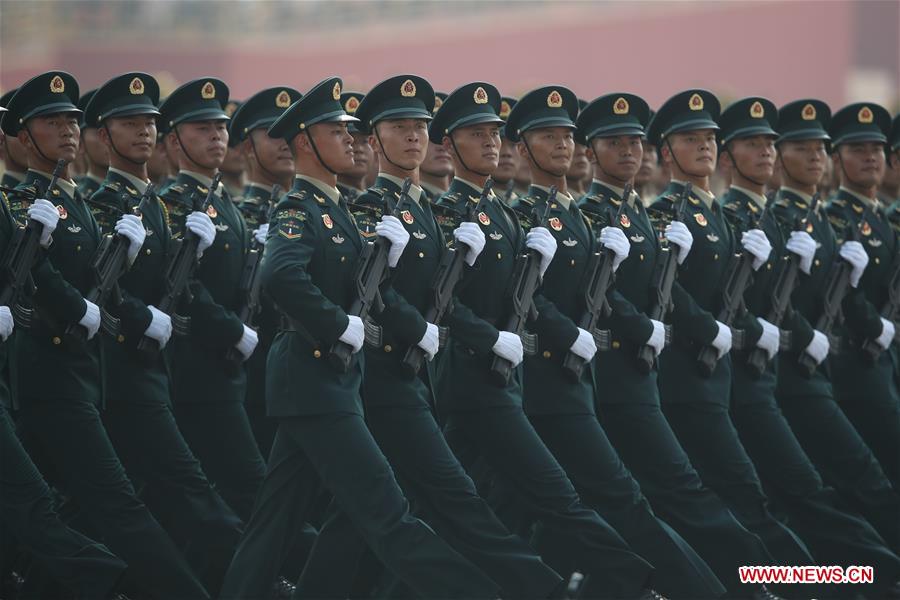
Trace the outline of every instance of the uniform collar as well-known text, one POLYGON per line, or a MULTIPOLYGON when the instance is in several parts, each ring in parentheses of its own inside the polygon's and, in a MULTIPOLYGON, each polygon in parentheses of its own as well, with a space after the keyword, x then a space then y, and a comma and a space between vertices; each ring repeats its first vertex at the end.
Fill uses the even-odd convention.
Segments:
POLYGON ((130 183, 138 190, 139 194, 143 195, 150 181, 145 181, 131 174, 115 168, 109 167, 108 173, 113 173, 125 179, 130 183))
POLYGON ((839 186, 839 191, 851 196, 861 202, 865 207, 872 208, 873 210, 879 207, 880 203, 877 199, 873 199, 862 195, 855 192, 843 186, 839 186))
MULTIPOLYGON (((186 169, 182 169, 179 173, 184 174, 194 179, 204 186, 208 188, 211 186, 213 179, 205 175, 186 169)), ((215 196, 221 197, 222 190, 224 186, 220 181, 220 184, 214 192, 215 196)))
MULTIPOLYGON (((564 209, 568 210, 573 202, 574 204, 574 199, 568 192, 564 192, 558 191, 557 193, 556 200, 564 209)), ((531 186, 542 191, 549 196, 550 190, 551 188, 535 184, 531 186)))
MULTIPOLYGON (((713 204, 715 201, 715 195, 696 186, 692 186, 692 193, 694 194, 705 204, 708 209, 711 209, 713 204)), ((680 186, 685 187, 688 182, 679 180, 673 178, 671 182, 680 186)))
MULTIPOLYGON (((75 198, 76 184, 72 181, 60 178, 56 180, 59 188, 71 198, 75 198)), ((52 179, 52 174, 37 170, 38 169, 28 169, 35 173, 48 180, 48 181, 52 179)))
POLYGON ((765 196, 752 191, 746 188, 732 184, 730 187, 735 190, 745 195, 753 200, 757 204, 760 209, 765 209, 767 202, 765 196))
POLYGON ((432 184, 423 181, 420 186, 426 191, 432 195, 435 199, 443 195, 446 191, 432 184))
MULTIPOLYGON (((624 188, 618 187, 606 182, 600 180, 595 177, 592 181, 592 185, 600 186, 606 188, 614 193, 619 199, 623 198, 624 188)), ((635 202, 639 195, 632 189, 629 197, 627 200, 629 208, 633 208, 635 202)))
MULTIPOLYGON (((458 181, 463 184, 471 188, 480 197, 483 187, 463 178, 455 176, 454 180, 458 181)), ((489 199, 493 200, 496 196, 492 188, 489 195, 489 199)))
POLYGON ((788 192, 800 198, 804 202, 808 205, 811 203, 813 196, 799 190, 786 186, 782 186, 781 190, 788 192))
POLYGON ((322 191, 335 205, 339 205, 341 195, 338 189, 318 179, 302 174, 296 174, 295 179, 307 182, 322 191))
MULTIPOLYGON (((419 205, 421 197, 424 191, 423 188, 415 184, 411 184, 409 192, 409 196, 419 205)), ((377 176, 393 183, 402 189, 404 181, 405 180, 384 172, 379 172, 377 176)))

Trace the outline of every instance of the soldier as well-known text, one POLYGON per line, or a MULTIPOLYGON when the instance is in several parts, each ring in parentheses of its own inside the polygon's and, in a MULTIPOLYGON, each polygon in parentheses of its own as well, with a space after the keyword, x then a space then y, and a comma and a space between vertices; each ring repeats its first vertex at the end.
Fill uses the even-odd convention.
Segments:
MULTIPOLYGON (((353 203, 359 195, 366 191, 366 179, 374 159, 374 151, 369 143, 368 136, 357 129, 355 123, 349 123, 348 129, 353 137, 354 165, 350 171, 338 174, 338 188, 346 202, 353 203)), ((341 96, 341 104, 348 115, 354 116, 357 109, 364 96, 358 92, 343 92, 341 96)))
MULTIPOLYGON (((760 539, 742 526, 717 495, 705 487, 661 411, 656 369, 644 374, 638 367, 637 354, 641 345, 651 345, 658 356, 665 342, 664 325, 644 314, 650 309, 652 277, 661 254, 659 242, 640 197, 633 193, 627 200, 617 224, 628 237, 632 249, 616 273, 615 291, 608 295, 611 311, 599 324, 612 335, 609 352, 598 354, 593 362, 598 417, 614 447, 647 495, 655 513, 678 532, 700 553, 732 595, 743 596, 753 587, 739 581, 738 567, 748 564, 771 564, 772 560, 760 539)), ((643 99, 632 94, 616 93, 597 98, 579 114, 577 135, 585 141, 595 174, 589 193, 580 200, 580 209, 589 217, 596 238, 605 227, 616 224, 615 214, 621 205, 624 187, 633 180, 643 165, 644 134, 651 112, 643 99)), ((684 223, 672 222, 665 231, 665 239, 678 253, 678 260, 683 261, 691 250, 692 236, 684 223)))
MULTIPOLYGON (((437 141, 429 141, 425 159, 420 168, 421 184, 430 202, 435 203, 441 195, 447 191, 453 175, 453 163, 445 148, 437 141)), ((435 92, 435 97, 433 114, 437 114, 448 95, 442 92, 435 92)))
MULTIPOLYGON (((505 126, 501 125, 500 130, 501 142, 498 165, 492 176, 504 203, 510 206, 518 199, 515 189, 515 178, 519 168, 520 159, 515 143, 508 139, 505 133, 505 126)), ((502 97, 499 115, 501 119, 506 120, 517 100, 510 97, 502 97)))
POLYGON ((857 103, 843 108, 833 116, 829 130, 832 141, 832 162, 840 178, 840 187, 825 207, 839 242, 859 238, 868 258, 862 277, 853 279, 854 289, 844 303, 844 344, 836 360, 830 362, 835 395, 845 412, 874 453, 895 489, 900 489, 900 393, 894 374, 890 347, 895 335, 895 324, 879 315, 888 297, 888 286, 900 259, 900 243, 885 214, 885 207, 877 200, 877 191, 885 172, 885 146, 890 126, 890 116, 884 108, 872 103, 857 103), (859 347, 868 341, 877 349, 871 357, 859 347))
POLYGON ((154 143, 154 149, 148 164, 148 175, 152 183, 160 189, 169 186, 174 179, 171 177, 170 164, 167 154, 164 139, 165 135, 158 128, 157 133, 157 138, 154 143))
MULTIPOLYGON (((658 230, 666 226, 680 206, 685 205, 684 221, 693 237, 691 253, 678 268, 678 278, 673 293, 674 308, 670 316, 674 343, 659 357, 659 386, 664 414, 703 481, 721 497, 744 526, 761 538, 778 563, 793 565, 815 564, 803 542, 769 512, 759 478, 729 416, 732 380, 730 352, 732 345, 731 328, 714 317, 720 307, 722 290, 732 256, 741 248, 750 254, 757 269, 766 263, 771 247, 763 231, 754 228, 743 234, 739 244, 725 219, 720 206, 709 189, 711 176, 716 168, 716 137, 719 102, 713 94, 704 90, 687 90, 671 98, 659 109, 649 127, 648 140, 658 147, 662 158, 672 171, 672 183, 647 211, 658 230), (718 355, 712 373, 704 374, 698 366, 698 351, 711 345, 718 355), (683 205, 680 199, 687 181, 693 183, 693 191, 683 205)), ((746 315, 734 324, 755 340, 761 327, 752 317, 746 315)))
MULTIPOLYGON (((83 175, 78 182, 78 189, 84 199, 88 199, 97 191, 104 180, 109 163, 109 158, 106 151, 106 147, 100 142, 96 124, 87 122, 82 119, 80 124, 81 132, 81 139, 79 147, 84 157, 86 169, 83 175)), ((78 101, 77 107, 83 116, 86 107, 97 90, 93 89, 83 94, 78 101)))
MULTIPOLYGON (((208 590, 215 595, 239 538, 243 524, 211 486, 179 430, 171 408, 169 376, 161 355, 149 361, 137 349, 138 342, 146 335, 164 348, 171 338, 171 318, 154 305, 163 294, 167 260, 172 259, 172 242, 163 209, 155 195, 148 206, 142 208, 138 224, 148 231, 145 241, 129 270, 118 282, 124 299, 117 305, 109 302, 105 308, 121 322, 118 335, 101 337, 105 359, 104 380, 107 409, 102 418, 112 441, 130 477, 153 488, 154 513, 169 517, 166 524, 172 535, 187 539, 190 559, 208 590)), ((93 123, 111 161, 105 180, 90 202, 102 233, 116 235, 112 225, 121 214, 129 215, 137 206, 149 182, 147 164, 156 139, 155 124, 159 92, 156 81, 145 73, 125 73, 100 86, 85 109, 84 120, 93 123)))
MULTIPOLYGON (((356 355, 363 346, 364 328, 361 318, 346 313, 357 292, 352 280, 364 242, 336 187, 338 173, 353 166, 352 139, 345 125, 356 120, 345 113, 340 105, 341 79, 331 78, 319 83, 270 126, 269 135, 287 140, 294 154, 297 174, 292 190, 276 207, 263 262, 263 284, 284 314, 284 329, 275 337, 268 364, 267 399, 270 413, 280 421, 263 488, 226 580, 222 597, 242 598, 263 596, 271 585, 287 547, 308 515, 321 485, 330 491, 378 558, 417 593, 426 597, 496 597, 497 585, 438 538, 430 528, 413 516, 388 464, 365 425, 359 389, 362 382, 362 362, 356 355), (332 365, 328 358, 329 349, 338 342, 350 345, 354 354, 346 373, 332 365)), ((396 217, 383 217, 376 233, 389 243, 388 263, 395 267, 409 238, 396 217)), ((399 300, 387 287, 383 296, 387 311, 399 300)))
MULTIPOLYGON (((655 565, 654 586, 670 597, 718 597, 725 590, 706 564, 682 538, 654 516, 645 497, 611 445, 597 419, 594 404, 593 372, 585 367, 576 381, 570 380, 562 364, 569 351, 589 364, 597 350, 592 333, 577 326, 585 309, 584 283, 591 256, 605 248, 613 253, 613 271, 629 253, 629 242, 622 230, 613 226, 604 229, 596 240, 588 223, 567 187, 576 143, 574 132, 578 103, 573 93, 565 88, 552 86, 535 90, 522 97, 510 114, 506 126, 511 137, 518 142, 520 157, 530 163, 533 178, 529 193, 513 205, 526 222, 530 211, 543 211, 551 186, 557 186, 556 200, 550 204, 547 224, 557 242, 557 252, 543 276, 539 317, 531 327, 537 336, 536 352, 523 361, 524 410, 539 435, 569 476, 583 502, 607 520, 634 550, 655 565), (568 121, 552 113, 561 110, 571 115, 568 121)), ((585 139, 579 137, 587 161, 585 139)))
MULTIPOLYGON (((891 486, 877 460, 835 400, 826 358, 829 351, 829 340, 822 332, 812 331, 806 346, 802 348, 802 340, 793 340, 791 349, 778 354, 776 395, 780 406, 792 429, 827 484, 835 487, 849 505, 862 513, 896 552, 900 549, 900 528, 896 519, 900 511, 900 494, 891 486), (812 357, 818 365, 811 375, 801 372, 798 360, 805 355, 812 357)), ((777 150, 782 176, 782 187, 775 196, 773 211, 784 233, 793 230, 805 221, 804 229, 816 242, 816 253, 808 274, 792 295, 792 309, 809 323, 815 324, 823 310, 823 296, 835 263, 842 254, 853 257, 855 243, 838 250, 834 232, 821 205, 812 215, 808 215, 810 203, 825 172, 830 110, 824 102, 808 99, 789 103, 779 110, 777 150)))
MULTIPOLYGON (((591 165, 586 153, 587 147, 577 140, 574 143, 574 149, 569 170, 566 174, 566 179, 567 189, 573 198, 579 198, 584 195, 587 188, 591 181, 592 169, 591 165)), ((587 106, 587 101, 578 98, 578 108, 579 112, 587 106)))
POLYGON ((177 239, 194 221, 214 224, 214 231, 205 231, 202 238, 205 248, 191 288, 193 300, 180 308, 190 319, 190 334, 173 339, 172 368, 174 405, 177 422, 195 455, 200 459, 203 470, 238 516, 245 521, 249 518, 256 494, 264 476, 265 464, 254 439, 244 406, 246 394, 246 373, 243 368, 226 370, 225 355, 234 348, 246 361, 253 353, 258 341, 258 334, 242 322, 235 313, 243 302, 238 290, 249 239, 245 224, 228 190, 221 186, 213 192, 212 202, 206 209, 207 221, 193 213, 195 200, 206 198, 213 178, 225 157, 228 138, 224 108, 228 98, 228 88, 221 80, 209 78, 189 82, 176 89, 160 107, 161 119, 169 128, 168 136, 176 148, 180 170, 176 181, 162 195, 173 236, 177 239))
MULTIPOLYGON (((452 449, 468 469, 480 458, 493 472, 498 482, 522 506, 529 524, 536 520, 554 543, 536 547, 546 562, 560 572, 580 571, 592 577, 586 582, 584 597, 655 597, 648 589, 653 567, 630 549, 620 535, 594 511, 583 505, 571 481, 539 436, 523 411, 521 369, 516 368, 523 360, 523 345, 518 333, 503 330, 513 307, 507 292, 511 287, 517 256, 530 249, 539 254, 541 270, 546 269, 556 252, 556 241, 544 225, 533 227, 527 236, 519 225, 517 214, 494 195, 476 218, 486 237, 486 247, 455 299, 455 310, 449 315, 450 339, 436 370, 436 392, 440 411, 446 418, 445 434, 452 449), (507 385, 491 380, 490 369, 496 355, 510 362, 514 368, 507 385)), ((484 127, 466 128, 450 122, 443 130, 433 130, 453 157, 456 176, 438 205, 461 221, 472 202, 477 202, 484 183, 498 165, 499 132, 483 131, 484 127)), ((558 91, 542 122, 564 135, 570 131, 575 110, 564 108, 558 91)), ((537 298, 538 310, 554 308, 549 303, 537 298)), ((478 99, 487 105, 486 83, 478 99)), ((520 133, 511 127, 506 134, 516 140, 520 133)), ((549 90, 542 97, 546 103, 549 90)))
POLYGON ((879 197, 881 201, 888 209, 888 217, 895 226, 900 225, 900 186, 900 113, 893 118, 886 150, 887 157, 886 171, 880 188, 879 197))
MULTIPOLYGON (((207 594, 156 520, 137 498, 100 420, 101 390, 99 351, 95 337, 100 325, 100 308, 82 297, 93 282, 89 266, 100 239, 96 223, 65 171, 52 191, 46 189, 57 160, 73 161, 77 153, 79 136, 76 81, 70 74, 53 70, 27 81, 9 102, 2 126, 6 135, 16 135, 28 151, 29 171, 17 194, 10 199, 13 216, 20 221, 45 204, 34 200, 47 196, 54 198, 61 223, 45 260, 40 261, 32 272, 37 287, 30 304, 35 310, 31 327, 16 334, 16 355, 27 358, 16 365, 22 432, 53 468, 61 487, 82 509, 92 530, 96 530, 110 549, 128 563, 129 571, 149 593, 170 597, 205 598, 207 594), (66 328, 76 325, 85 328, 89 342, 78 345, 63 334, 66 328), (46 365, 53 365, 54 377, 46 377, 46 365)), ((133 257, 143 241, 141 233, 124 224, 131 219, 119 219, 115 228, 129 240, 129 251, 133 257)))
MULTIPOLYGON (((0 181, 0 186, 7 188, 13 188, 24 180, 27 167, 27 152, 15 136, 5 136, 0 131, 0 159, 4 164, 4 172, 0 181)), ((18 89, 14 88, 0 98, 0 108, 4 108, 18 89)))
MULTIPOLYGON (((847 513, 837 504, 835 490, 826 487, 783 416, 775 401, 776 373, 772 360, 779 350, 780 333, 777 325, 757 316, 763 332, 755 346, 765 351, 768 361, 762 374, 751 371, 747 361, 751 350, 732 350, 732 378, 731 417, 743 444, 754 463, 767 491, 820 562, 841 565, 863 564, 874 566, 879 574, 875 593, 881 593, 900 578, 900 559, 886 548, 884 542, 871 525, 855 512, 847 513)), ((809 275, 817 244, 806 231, 795 231, 783 236, 772 210, 766 210, 765 187, 774 168, 777 110, 771 102, 763 98, 749 97, 733 103, 720 117, 721 160, 732 172, 732 185, 722 197, 723 212, 735 235, 757 227, 762 229, 773 247, 767 262, 756 273, 751 284, 742 296, 751 315, 767 315, 778 270, 788 252, 797 255, 802 271, 809 275)), ((812 328, 799 312, 795 312, 792 319, 780 324, 802 348, 807 347, 813 338, 812 328)))
MULTIPOLYGON (((244 186, 244 173, 247 167, 244 155, 233 147, 229 145, 224 159, 219 169, 222 174, 222 181, 232 200, 236 205, 240 203, 241 192, 244 186)), ((229 99, 224 106, 224 113, 229 119, 238 109, 243 103, 233 99, 229 99)))

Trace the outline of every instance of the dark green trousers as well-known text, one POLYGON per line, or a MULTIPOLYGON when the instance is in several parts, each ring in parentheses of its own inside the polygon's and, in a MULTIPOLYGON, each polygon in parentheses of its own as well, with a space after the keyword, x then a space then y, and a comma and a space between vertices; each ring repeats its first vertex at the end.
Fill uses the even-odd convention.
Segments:
POLYGON ((304 524, 322 485, 332 493, 337 504, 378 558, 421 596, 432 598, 496 598, 499 587, 475 566, 451 548, 424 523, 412 515, 391 468, 360 416, 353 414, 331 414, 322 416, 281 418, 265 480, 245 532, 223 585, 222 598, 250 599, 267 597, 282 560, 304 524))

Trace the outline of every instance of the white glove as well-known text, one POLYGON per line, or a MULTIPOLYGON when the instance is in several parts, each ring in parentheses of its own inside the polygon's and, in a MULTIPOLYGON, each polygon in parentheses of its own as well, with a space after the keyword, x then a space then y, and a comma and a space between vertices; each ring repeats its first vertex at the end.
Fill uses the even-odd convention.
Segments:
POLYGON ((409 234, 398 218, 391 215, 384 215, 381 220, 375 227, 376 234, 387 239, 391 243, 391 247, 388 253, 388 263, 389 267, 394 268, 398 263, 409 240, 409 234))
POLYGON ((46 199, 37 199, 27 210, 28 217, 42 224, 43 227, 39 242, 42 247, 47 248, 49 244, 52 233, 56 229, 59 218, 59 212, 55 205, 46 199))
POLYGON ((764 330, 756 345, 757 347, 766 351, 769 360, 771 361, 780 348, 780 332, 779 328, 762 318, 757 317, 757 320, 764 330))
POLYGON ((854 241, 845 241, 842 245, 839 251, 840 257, 849 263, 852 268, 850 276, 850 283, 852 287, 856 288, 870 259, 861 243, 854 241))
POLYGON ((241 354, 245 360, 249 359, 258 344, 258 335, 256 331, 246 325, 243 325, 244 330, 241 338, 235 345, 235 347, 241 354))
POLYGON ((793 231, 790 235, 785 247, 789 251, 797 255, 800 259, 799 269, 803 272, 810 275, 813 258, 817 250, 816 243, 810 235, 804 231, 793 231))
POLYGON ((363 321, 360 317, 353 315, 348 315, 349 322, 347 327, 339 338, 339 340, 350 345, 353 349, 354 353, 359 352, 362 348, 365 338, 365 333, 363 321))
POLYGON ((143 334, 157 341, 159 345, 160 349, 164 348, 172 334, 172 330, 171 319, 168 315, 152 305, 147 305, 152 317, 151 322, 143 334))
POLYGON ((136 215, 130 214, 124 214, 115 225, 115 231, 129 240, 129 246, 127 254, 129 264, 132 264, 136 258, 146 238, 146 231, 141 221, 136 215))
POLYGON ((199 238, 198 251, 198 259, 203 253, 203 252, 213 244, 216 234, 216 229, 210 218, 205 212, 196 211, 189 214, 186 218, 185 227, 199 238))
POLYGON ((79 321, 79 325, 83 326, 87 331, 87 339, 90 339, 94 337, 98 331, 101 323, 101 316, 99 307, 95 304, 85 299, 86 307, 85 313, 79 321))
POLYGON ((537 251, 541 256, 540 273, 540 277, 542 277, 553 258, 557 248, 557 242, 549 230, 544 227, 533 227, 526 236, 525 244, 527 248, 537 251))
POLYGON ((754 258, 752 265, 753 270, 758 270, 768 260, 772 247, 764 232, 759 229, 752 229, 742 233, 741 243, 744 249, 748 251, 754 258))
POLYGON ((603 246, 612 250, 615 254, 613 262, 613 272, 615 272, 619 266, 627 257, 630 251, 630 243, 627 237, 622 230, 617 227, 613 227, 607 226, 602 229, 600 234, 599 241, 603 246))
POLYGON ((587 361, 591 361, 597 350, 596 344, 592 335, 587 331, 579 327, 578 330, 578 336, 576 340, 570 348, 570 351, 587 361))
POLYGON ((679 248, 677 262, 680 266, 688 256, 692 247, 693 237, 688 227, 683 223, 679 221, 672 221, 667 226, 665 230, 665 238, 669 243, 673 244, 679 248))
POLYGON ((497 355, 509 361, 514 367, 523 361, 524 352, 522 342, 520 337, 514 333, 506 331, 500 331, 498 338, 491 350, 497 355))
POLYGON ((718 355, 717 359, 721 360, 721 358, 731 351, 732 343, 732 333, 730 327, 717 320, 718 332, 711 344, 718 350, 718 355))
POLYGON ((261 245, 265 245, 268 231, 269 227, 269 223, 264 223, 259 226, 259 228, 253 231, 253 235, 256 242, 261 245))
POLYGON ((422 338, 417 345, 425 351, 428 360, 431 361, 437 353, 439 348, 439 330, 436 324, 426 323, 426 331, 422 338))
POLYGON ((806 353, 814 359, 817 365, 822 363, 828 355, 830 347, 830 343, 827 336, 818 330, 814 330, 813 339, 805 349, 804 352, 806 353))
POLYGON ((469 266, 473 265, 485 246, 486 240, 484 233, 477 224, 469 222, 463 222, 453 231, 453 235, 457 242, 464 244, 469 248, 464 259, 469 266))
POLYGON ((650 337, 645 343, 653 348, 655 356, 659 356, 665 346, 665 325, 660 321, 651 319, 653 326, 653 331, 650 337))
POLYGON ((876 342, 881 348, 886 350, 892 343, 895 333, 895 326, 891 321, 881 318, 882 327, 882 331, 876 340, 876 342))
POLYGON ((8 306, 0 306, 0 338, 5 342, 11 334, 14 328, 14 320, 8 306))

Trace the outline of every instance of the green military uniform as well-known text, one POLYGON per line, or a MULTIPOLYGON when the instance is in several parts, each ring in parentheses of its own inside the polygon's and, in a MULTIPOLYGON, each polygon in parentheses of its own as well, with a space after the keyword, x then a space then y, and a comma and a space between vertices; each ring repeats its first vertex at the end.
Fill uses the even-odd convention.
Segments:
MULTIPOLYGON (((228 192, 220 185, 206 211, 217 229, 214 244, 205 250, 191 284, 192 301, 181 306, 182 314, 190 317, 190 335, 174 337, 171 344, 173 394, 177 422, 195 455, 200 459, 204 471, 228 503, 243 521, 248 519, 265 471, 265 464, 256 445, 244 406, 246 391, 246 373, 243 368, 233 372, 225 369, 224 357, 242 338, 245 326, 235 314, 242 302, 238 290, 246 254, 249 250, 249 236, 243 219, 228 192)), ((162 120, 177 134, 177 126, 184 122, 228 119, 223 110, 229 92, 224 83, 215 79, 201 79, 185 84, 173 92, 160 107, 162 120)), ((181 170, 176 180, 162 195, 169 226, 176 240, 184 234, 186 217, 194 208, 194 202, 207 196, 211 180, 200 174, 181 170)))
MULTIPOLYGON (((630 549, 625 541, 602 517, 582 503, 571 480, 530 423, 523 409, 522 369, 515 368, 508 384, 500 387, 490 380, 490 367, 495 355, 492 349, 512 310, 508 292, 518 256, 524 252, 525 235, 514 212, 493 195, 477 218, 487 243, 457 296, 453 312, 449 315, 450 339, 436 371, 436 388, 440 410, 446 417, 445 434, 451 447, 469 469, 481 458, 500 484, 525 509, 529 521, 538 521, 543 535, 538 549, 548 563, 562 573, 575 569, 592 576, 584 595, 591 597, 632 597, 648 586, 653 567, 630 549)), ((472 184, 455 177, 447 193, 439 200, 445 222, 455 213, 457 221, 465 217, 469 203, 478 202, 481 190, 472 184)), ((563 104, 558 90, 552 107, 548 107, 548 121, 569 127, 574 116, 563 104)), ((538 298, 539 310, 553 305, 538 298)))
MULTIPOLYGON (((268 296, 261 299, 261 308, 256 323, 259 341, 254 353, 246 362, 247 378, 247 394, 245 406, 256 441, 263 457, 268 457, 277 427, 277 422, 266 415, 265 402, 265 367, 269 349, 277 329, 279 317, 268 296)), ((292 88, 276 87, 260 91, 245 101, 232 116, 229 126, 229 146, 235 146, 246 139, 253 140, 249 133, 257 129, 267 129, 282 112, 301 97, 300 92, 292 88)), ((248 181, 243 191, 239 208, 248 229, 253 232, 263 224, 268 222, 269 214, 279 198, 273 198, 273 187, 259 182, 248 181)), ((265 171, 265 164, 259 167, 265 171)), ((256 246, 255 242, 251 242, 251 247, 256 246)), ((257 250, 262 253, 262 246, 257 250)), ((285 192, 281 189, 279 196, 285 192)))
MULTIPOLYGON (((81 346, 71 346, 63 334, 67 326, 78 323, 87 310, 83 296, 92 283, 89 265, 100 240, 99 228, 72 182, 62 181, 54 190, 48 190, 49 174, 30 170, 18 193, 9 199, 15 220, 24 221, 31 199, 46 196, 57 205, 60 217, 48 254, 32 271, 37 290, 29 301, 35 312, 32 328, 18 332, 15 349, 17 356, 29 358, 16 363, 22 432, 53 468, 59 484, 83 510, 91 530, 97 530, 109 548, 128 563, 129 570, 148 591, 169 597, 202 598, 208 596, 157 521, 137 498, 100 420, 101 384, 99 341, 94 339, 81 346)), ((36 115, 78 112, 73 103, 79 89, 72 75, 56 71, 37 76, 22 86, 10 102, 2 125, 7 135, 15 135, 36 115)))
MULTIPOLYGON (((579 335, 578 323, 585 309, 584 282, 591 257, 602 250, 592 232, 589 220, 581 213, 574 198, 561 191, 550 207, 547 223, 535 224, 547 228, 557 241, 557 252, 543 276, 538 318, 531 326, 538 339, 536 354, 524 358, 523 394, 525 411, 540 436, 566 472, 583 502, 607 520, 634 550, 655 565, 654 586, 665 594, 677 597, 718 597, 724 589, 709 567, 681 537, 654 515, 638 484, 623 464, 597 419, 594 407, 594 378, 591 368, 585 368, 577 382, 571 382, 563 369, 563 360, 579 335)), ((521 132, 541 129, 554 93, 561 95, 563 107, 572 115, 566 126, 573 128, 578 106, 576 97, 566 88, 548 87, 533 91, 521 98, 509 116, 506 127, 516 132, 513 139, 521 139, 521 132)), ((527 196, 519 199, 514 205, 527 227, 532 211, 541 211, 549 200, 547 188, 532 185, 527 196)))
MULTIPOLYGON (((868 522, 855 512, 846 512, 837 503, 834 489, 825 487, 821 477, 802 448, 775 400, 776 364, 771 360, 760 377, 752 373, 747 364, 749 349, 732 351, 732 387, 731 416, 743 444, 754 463, 767 491, 787 516, 793 530, 800 534, 817 560, 824 564, 872 564, 880 574, 879 585, 896 581, 900 572, 900 559, 884 546, 884 542, 868 522)), ((767 315, 776 278, 786 256, 787 232, 783 233, 772 210, 767 210, 765 197, 752 191, 732 185, 722 198, 723 212, 735 235, 757 227, 764 231, 773 248, 768 261, 755 272, 752 284, 743 296, 747 307, 753 315, 767 315)), ((767 136, 776 137, 777 108, 765 98, 750 97, 734 103, 721 115, 720 122, 723 151, 728 152, 727 143, 742 137, 767 136)), ((779 325, 790 332, 800 348, 805 348, 812 339, 812 328, 799 312, 794 311, 793 318, 779 325)))
MULTIPOLYGON (((600 327, 609 330, 612 338, 609 352, 599 353, 593 362, 598 417, 613 445, 651 503, 654 513, 670 525, 696 549, 732 594, 746 593, 738 577, 738 567, 747 564, 770 564, 772 560, 760 539, 742 526, 718 496, 703 484, 661 410, 656 369, 644 374, 638 368, 637 355, 640 347, 648 341, 653 327, 646 313, 650 308, 651 296, 648 292, 660 253, 660 242, 641 200, 634 192, 628 200, 618 223, 613 223, 625 190, 594 179, 588 192, 579 202, 580 210, 589 217, 595 238, 607 225, 619 226, 628 237, 632 249, 616 273, 615 288, 608 296, 611 312, 600 320, 600 327)), ((643 137, 650 111, 643 99, 630 94, 609 94, 597 99, 582 111, 577 119, 578 133, 589 146, 595 137, 632 135, 643 137)))
MULTIPOLYGON (((153 489, 153 493, 144 495, 155 514, 166 516, 166 523, 172 535, 188 539, 191 552, 188 557, 210 591, 217 589, 241 533, 242 523, 210 484, 179 430, 171 407, 169 373, 160 356, 151 364, 137 352, 137 346, 151 322, 149 306, 158 301, 164 291, 166 266, 174 252, 164 210, 155 196, 148 206, 142 210, 142 219, 147 235, 136 260, 118 283, 123 297, 119 305, 109 301, 105 308, 121 322, 117 336, 105 336, 101 339, 105 360, 104 381, 107 410, 102 417, 117 452, 130 476, 153 489)), ((154 79, 145 73, 128 73, 110 80, 96 92, 85 111, 85 120, 106 127, 107 119, 137 115, 157 115, 158 87, 154 79)), ((149 183, 111 166, 103 185, 91 198, 91 207, 103 234, 115 235, 114 225, 121 215, 133 211, 149 183)))
MULTIPOLYGON (((347 311, 357 292, 353 283, 358 259, 364 242, 336 187, 301 174, 276 208, 268 236, 262 272, 264 286, 285 315, 285 329, 277 334, 270 352, 267 373, 267 399, 270 415, 280 419, 267 473, 255 510, 225 582, 223 596, 238 598, 263 596, 269 589, 289 543, 295 538, 322 486, 328 489, 379 559, 414 590, 425 597, 494 597, 498 586, 436 536, 430 528, 409 514, 408 505, 388 464, 365 425, 359 389, 362 383, 362 360, 355 354, 345 374, 330 366, 327 354, 349 325, 347 311)), ((317 123, 354 121, 339 105, 341 80, 333 78, 321 82, 270 126, 269 135, 290 141, 300 133, 316 144, 308 128, 317 123)), ((387 307, 397 302, 396 294, 385 288, 384 299, 387 307)))
MULTIPOLYGON (((103 182, 103 178, 95 175, 88 171, 77 180, 78 187, 76 187, 83 198, 88 199, 99 189, 103 182)), ((77 107, 82 113, 82 117, 84 116, 86 107, 98 89, 93 89, 84 93, 78 100, 77 107)), ((79 125, 82 131, 88 128, 96 128, 98 124, 87 122, 83 117, 79 125)))
MULTIPOLYGON (((739 245, 715 198, 708 192, 695 188, 687 203, 684 220, 694 239, 690 254, 678 269, 678 280, 673 290, 674 308, 670 317, 673 328, 673 345, 665 349, 659 358, 659 385, 664 413, 703 481, 721 497, 744 526, 761 538, 778 563, 791 565, 814 564, 814 560, 796 534, 775 518, 769 510, 759 477, 730 417, 732 378, 731 357, 723 356, 709 376, 704 376, 696 364, 700 348, 712 343, 719 332, 715 315, 723 302, 721 294, 733 256, 739 249, 739 245)), ((718 129, 719 103, 715 96, 704 90, 687 90, 668 100, 657 112, 650 124, 648 140, 659 147, 668 135, 682 131, 718 129)), ((647 211, 659 231, 666 226, 679 204, 684 182, 673 181, 647 211)), ((734 323, 751 340, 759 339, 762 328, 752 316, 745 315, 734 323)))
MULTIPOLYGON (((861 196, 842 186, 828 202, 826 209, 839 241, 846 240, 854 228, 859 228, 861 242, 869 257, 868 265, 857 289, 849 295, 844 306, 845 321, 843 331, 845 344, 831 366, 835 395, 845 412, 874 453, 895 489, 900 489, 900 392, 895 376, 894 355, 889 351, 881 352, 874 363, 860 351, 860 346, 866 339, 875 339, 882 331, 880 312, 887 299, 889 281, 900 259, 900 242, 887 217, 884 207, 876 200, 861 196)), ((891 119, 885 109, 875 104, 860 103, 850 105, 835 113, 829 129, 835 151, 842 144, 871 141, 886 143, 891 119)))

